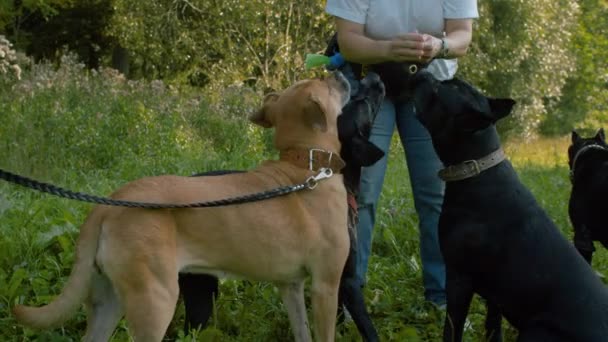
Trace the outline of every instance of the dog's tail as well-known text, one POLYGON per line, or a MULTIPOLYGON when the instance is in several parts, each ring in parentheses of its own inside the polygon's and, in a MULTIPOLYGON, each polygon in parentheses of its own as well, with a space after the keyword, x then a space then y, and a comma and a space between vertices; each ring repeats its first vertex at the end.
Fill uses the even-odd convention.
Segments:
POLYGON ((45 329, 55 327, 62 324, 74 314, 88 294, 94 270, 94 265, 98 247, 98 243, 101 226, 102 208, 97 207, 93 210, 81 228, 76 247, 76 259, 70 275, 60 295, 47 305, 40 307, 32 307, 21 305, 15 306, 12 311, 17 321, 29 327, 39 329, 45 329))

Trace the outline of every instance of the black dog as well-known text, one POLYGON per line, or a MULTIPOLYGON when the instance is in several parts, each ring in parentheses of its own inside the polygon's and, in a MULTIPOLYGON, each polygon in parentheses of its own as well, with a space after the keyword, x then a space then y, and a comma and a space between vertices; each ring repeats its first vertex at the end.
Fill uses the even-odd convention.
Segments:
POLYGON ((569 204, 569 216, 574 229, 574 245, 584 258, 591 264, 594 248, 593 241, 599 241, 604 247, 608 248, 608 223, 605 216, 608 211, 608 202, 605 198, 608 194, 608 150, 603 129, 600 129, 594 137, 586 138, 579 136, 577 132, 572 131, 572 142, 568 149, 569 164, 572 187, 569 204))
MULTIPOLYGON (((589 266, 562 234, 521 182, 509 161, 504 158, 495 126, 496 121, 508 115, 514 104, 513 100, 487 98, 468 84, 459 80, 440 82, 423 70, 415 79, 414 98, 418 118, 430 132, 436 152, 444 164, 449 166, 439 173, 446 182, 445 195, 439 223, 440 246, 446 263, 447 314, 444 329, 444 341, 461 341, 466 317, 473 294, 477 293, 487 301, 489 313, 498 309, 512 325, 520 331, 517 341, 552 341, 600 342, 608 340, 608 290, 589 266)), ((501 341, 499 325, 501 320, 492 318, 487 326, 492 341, 501 341)))
MULTIPOLYGON (((338 131, 341 144, 341 157, 346 163, 343 173, 345 186, 349 194, 349 233, 351 240, 351 246, 348 258, 342 274, 339 294, 340 308, 345 307, 351 315, 364 340, 369 341, 378 341, 378 336, 365 305, 362 289, 357 284, 355 272, 356 254, 356 227, 357 219, 355 198, 358 192, 361 167, 371 165, 383 157, 384 153, 368 140, 372 124, 379 109, 385 94, 384 86, 377 74, 371 73, 361 80, 358 92, 344 108, 342 113, 338 118, 338 131)), ((201 328, 205 326, 212 313, 212 304, 218 293, 218 279, 212 276, 197 274, 180 274, 179 279, 180 291, 184 298, 186 315, 185 324, 186 333, 191 328, 201 328)), ((239 171, 217 171, 197 175, 208 176, 239 171)))

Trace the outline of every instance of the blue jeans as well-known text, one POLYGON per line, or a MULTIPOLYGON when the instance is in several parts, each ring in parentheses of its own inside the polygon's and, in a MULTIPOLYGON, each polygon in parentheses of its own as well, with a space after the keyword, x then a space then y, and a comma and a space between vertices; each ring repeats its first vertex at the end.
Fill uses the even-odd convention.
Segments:
POLYGON ((387 165, 387 160, 391 139, 396 125, 405 153, 415 205, 419 220, 420 242, 420 251, 426 300, 441 304, 445 304, 445 267, 439 246, 438 235, 438 222, 443 200, 444 184, 437 175, 437 171, 442 168, 442 164, 435 153, 429 133, 416 118, 412 101, 394 104, 389 99, 385 99, 373 125, 370 140, 387 154, 372 166, 363 168, 358 199, 359 213, 359 222, 357 228, 358 245, 357 256, 357 275, 361 284, 365 283, 366 274, 372 242, 372 231, 375 221, 375 215, 387 165))

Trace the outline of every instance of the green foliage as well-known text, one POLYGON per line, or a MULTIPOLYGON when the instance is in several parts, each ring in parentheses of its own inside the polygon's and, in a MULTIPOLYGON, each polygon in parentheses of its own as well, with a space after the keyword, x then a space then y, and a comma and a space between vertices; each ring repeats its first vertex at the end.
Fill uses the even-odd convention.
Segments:
POLYGON ((284 0, 222 1, 154 1, 116 0, 111 32, 135 57, 134 62, 140 70, 142 76, 150 79, 159 77, 187 81, 196 85, 212 84, 219 88, 225 85, 246 83, 264 88, 280 88, 296 79, 303 72, 304 54, 322 49, 329 36, 331 19, 324 14, 322 3, 315 0, 307 0, 296 3, 284 0))
POLYGON ((98 68, 102 63, 102 59, 110 55, 115 44, 113 40, 105 34, 106 27, 113 12, 110 0, 50 0, 44 1, 31 0, 27 1, 3 1, 0 7, 0 33, 6 30, 9 37, 15 44, 18 50, 26 52, 34 60, 47 60, 55 62, 65 53, 65 49, 76 52, 89 68, 98 68), (2 6, 6 7, 7 12, 2 11, 2 6))
POLYGON ((467 57, 462 59, 461 70, 463 76, 491 95, 512 97, 518 101, 518 105, 512 118, 501 127, 503 131, 522 132, 525 136, 535 132, 542 119, 552 108, 551 102, 559 100, 566 80, 576 68, 573 50, 569 49, 579 10, 577 2, 566 0, 499 0, 495 1, 483 0, 479 2, 480 17, 475 28, 473 44, 467 57))
POLYGON ((20 47, 21 40, 19 39, 23 33, 23 26, 31 25, 33 21, 46 20, 57 14, 61 9, 69 7, 74 4, 75 0, 35 0, 13 1, 4 0, 0 2, 0 32, 6 30, 11 33, 20 47))
POLYGON ((207 154, 206 160, 214 160, 221 164, 219 155, 234 149, 236 143, 243 152, 241 144, 257 152, 265 152, 264 134, 250 127, 245 119, 247 112, 256 109, 260 98, 256 93, 250 92, 248 97, 235 100, 235 96, 226 91, 224 95, 215 99, 205 98, 191 91, 188 97, 159 81, 147 82, 129 81, 111 69, 87 72, 82 64, 76 62, 73 56, 63 56, 61 67, 56 71, 46 64, 37 64, 24 80, 14 85, 12 91, 4 94, 6 110, 13 113, 11 120, 6 120, 0 131, 7 143, 6 147, 0 154, 3 160, 11 165, 38 165, 40 172, 52 166, 73 169, 113 169, 117 163, 131 163, 131 167, 139 167, 154 172, 179 172, 179 163, 168 169, 164 155, 197 160, 197 154, 207 154), (233 136, 225 136, 218 134, 217 125, 249 132, 235 140, 233 136), (134 160, 146 155, 147 164, 142 165, 134 160), (28 140, 22 140, 21 136, 29 136, 28 140), (80 156, 66 159, 66 155, 80 156))
MULTIPOLYGON (((333 29, 333 19, 324 13, 324 1, 254 0, 250 1, 164 0, 143 1, 131 0, 32 0, 0 2, 0 28, 19 50, 25 51, 36 59, 45 58, 56 63, 64 52, 63 45, 76 52, 90 69, 112 64, 133 79, 162 79, 165 83, 202 86, 219 93, 228 85, 246 85, 258 90, 280 89, 305 75, 304 63, 306 54, 322 51, 333 29)), ((575 127, 600 126, 607 118, 608 96, 606 92, 606 59, 608 40, 604 32, 607 25, 607 6, 605 0, 480 0, 479 4, 480 16, 475 25, 474 40, 469 55, 461 60, 460 75, 493 96, 509 96, 519 101, 515 115, 500 126, 502 133, 531 136, 539 132, 545 134, 561 134, 575 127)))
POLYGON ((577 59, 576 68, 570 75, 564 89, 564 95, 554 111, 549 112, 543 123, 542 132, 549 134, 564 134, 574 128, 585 128, 595 130, 608 124, 608 62, 608 37, 605 32, 608 25, 608 3, 604 0, 585 0, 579 1, 581 8, 581 14, 570 49, 576 52, 577 59))

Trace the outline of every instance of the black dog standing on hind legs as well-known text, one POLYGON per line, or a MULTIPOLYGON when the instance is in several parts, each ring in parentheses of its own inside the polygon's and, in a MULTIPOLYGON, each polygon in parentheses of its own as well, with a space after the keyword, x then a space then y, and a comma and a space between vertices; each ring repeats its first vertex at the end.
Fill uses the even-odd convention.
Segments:
POLYGON ((594 248, 593 241, 599 241, 604 247, 608 248, 608 223, 605 216, 608 211, 608 146, 605 139, 604 129, 600 129, 595 136, 588 138, 581 137, 576 131, 572 131, 572 140, 568 150, 568 158, 572 188, 569 203, 569 215, 574 231, 574 245, 581 255, 591 264, 594 248))
POLYGON ((418 118, 429 131, 437 154, 447 167, 439 173, 446 182, 445 196, 439 223, 440 247, 446 263, 447 314, 444 329, 444 342, 457 342, 462 340, 465 321, 473 295, 477 293, 486 300, 493 319, 486 323, 490 341, 500 341, 500 319, 496 319, 497 309, 519 332, 517 342, 561 341, 584 342, 604 342, 608 340, 608 289, 571 244, 558 229, 522 182, 502 151, 495 123, 509 114, 514 104, 513 100, 487 98, 467 83, 456 79, 440 82, 425 72, 419 72, 415 80, 414 97, 418 118))
MULTIPOLYGON (((384 156, 384 152, 368 141, 373 121, 379 109, 385 94, 384 87, 377 74, 369 73, 361 81, 359 85, 359 91, 343 109, 342 113, 338 118, 338 135, 342 145, 340 152, 342 159, 347 163, 343 171, 345 185, 349 195, 349 234, 351 241, 349 255, 342 274, 339 293, 340 308, 343 304, 351 315, 364 340, 369 341, 378 341, 378 336, 365 305, 363 293, 356 280, 355 270, 356 256, 356 203, 354 199, 358 191, 361 167, 371 165, 384 156)), ((213 303, 219 292, 218 279, 209 275, 180 273, 179 278, 180 291, 184 299, 186 315, 184 327, 187 333, 191 328, 204 327, 207 323, 212 313, 213 303)), ((198 176, 211 176, 240 171, 217 171, 196 175, 198 176)))

